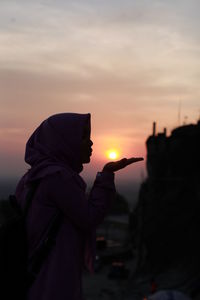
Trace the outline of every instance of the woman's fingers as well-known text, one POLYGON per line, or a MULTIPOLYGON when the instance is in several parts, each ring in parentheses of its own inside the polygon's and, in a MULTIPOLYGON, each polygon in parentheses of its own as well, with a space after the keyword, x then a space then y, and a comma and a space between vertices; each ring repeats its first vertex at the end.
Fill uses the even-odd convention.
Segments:
POLYGON ((119 169, 123 168, 133 163, 140 161, 144 160, 143 159, 142 157, 134 157, 127 159, 128 158, 123 158, 123 159, 117 162, 116 161, 118 168, 119 166, 119 169))
POLYGON ((126 161, 127 165, 140 161, 144 160, 144 158, 142 157, 134 157, 127 159, 127 163, 126 161))
POLYGON ((124 158, 118 161, 114 162, 107 163, 104 167, 104 170, 111 171, 109 172, 114 172, 124 168, 129 165, 136 162, 143 160, 143 158, 141 157, 134 157, 127 159, 128 158, 124 158))

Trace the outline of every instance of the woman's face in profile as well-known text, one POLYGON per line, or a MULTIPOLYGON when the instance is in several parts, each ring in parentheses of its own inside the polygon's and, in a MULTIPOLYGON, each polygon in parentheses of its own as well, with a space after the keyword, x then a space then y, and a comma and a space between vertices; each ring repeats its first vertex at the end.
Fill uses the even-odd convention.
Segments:
POLYGON ((93 143, 90 138, 90 126, 91 125, 87 124, 84 129, 82 140, 81 149, 81 157, 82 163, 89 163, 90 161, 90 157, 92 154, 92 147, 93 143))

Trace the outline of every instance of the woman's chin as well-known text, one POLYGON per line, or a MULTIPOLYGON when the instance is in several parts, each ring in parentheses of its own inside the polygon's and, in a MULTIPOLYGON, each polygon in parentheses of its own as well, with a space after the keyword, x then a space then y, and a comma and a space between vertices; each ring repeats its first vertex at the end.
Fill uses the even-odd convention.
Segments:
POLYGON ((84 164, 90 163, 90 157, 86 157, 88 158, 84 158, 82 161, 83 165, 84 164))

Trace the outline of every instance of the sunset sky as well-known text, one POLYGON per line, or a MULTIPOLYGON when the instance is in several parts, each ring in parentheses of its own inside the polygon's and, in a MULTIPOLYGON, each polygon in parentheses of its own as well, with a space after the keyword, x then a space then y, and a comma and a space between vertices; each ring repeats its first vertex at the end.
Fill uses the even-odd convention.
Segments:
MULTIPOLYGON (((152 131, 152 121, 157 121, 158 131, 162 131, 165 126, 169 135, 173 128, 179 125, 178 116, 179 106, 181 113, 180 123, 196 123, 200 113, 200 0, 78 0, 0 0, 0 167, 0 177, 13 177, 22 175, 28 167, 24 162, 24 154, 25 144, 32 131, 49 115, 62 112, 92 113, 92 122, 93 156, 90 165, 86 166, 83 176, 90 178, 107 162, 106 151, 110 149, 117 149, 120 153, 120 157, 142 156, 146 159, 145 141, 152 131)), ((145 160, 120 171, 117 175, 119 179, 138 179, 145 175, 145 160)))

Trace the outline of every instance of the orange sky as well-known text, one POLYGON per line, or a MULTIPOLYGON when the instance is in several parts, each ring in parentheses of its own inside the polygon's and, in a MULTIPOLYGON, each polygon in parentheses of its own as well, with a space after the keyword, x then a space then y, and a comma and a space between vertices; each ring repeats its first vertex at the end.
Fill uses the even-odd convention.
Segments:
MULTIPOLYGON (((194 0, 155 1, 151 0, 121 1, 102 1, 26 0, 2 0, 0 14, 0 145, 0 177, 13 177, 22 175, 28 166, 23 162, 25 143, 32 131, 49 115, 60 112, 92 113, 92 136, 94 143, 94 154, 90 165, 86 167, 83 174, 86 178, 93 177, 106 161, 105 153, 107 149, 115 147, 119 149, 122 156, 146 156, 145 140, 152 131, 152 122, 157 120, 159 132, 166 126, 169 132, 178 125, 178 107, 181 102, 181 122, 195 123, 199 117, 200 101, 199 79, 200 65, 199 56, 200 52, 199 25, 200 3, 194 0)), ((145 161, 121 171, 117 176, 122 179, 140 179, 145 173, 145 161)))

